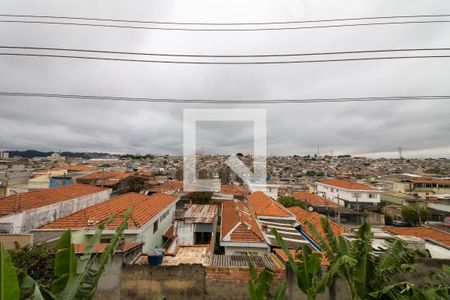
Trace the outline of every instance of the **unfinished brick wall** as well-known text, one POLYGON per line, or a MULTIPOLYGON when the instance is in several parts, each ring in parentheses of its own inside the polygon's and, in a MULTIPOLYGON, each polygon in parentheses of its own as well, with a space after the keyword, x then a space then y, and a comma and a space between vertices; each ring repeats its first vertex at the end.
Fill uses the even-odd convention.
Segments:
MULTIPOLYGON (((234 300, 248 299, 248 289, 247 285, 250 278, 249 269, 247 268, 231 267, 227 268, 219 267, 207 267, 205 274, 205 299, 219 299, 217 300, 226 299, 234 300)), ((284 279, 285 275, 284 270, 278 270, 274 272, 274 291, 284 279)))

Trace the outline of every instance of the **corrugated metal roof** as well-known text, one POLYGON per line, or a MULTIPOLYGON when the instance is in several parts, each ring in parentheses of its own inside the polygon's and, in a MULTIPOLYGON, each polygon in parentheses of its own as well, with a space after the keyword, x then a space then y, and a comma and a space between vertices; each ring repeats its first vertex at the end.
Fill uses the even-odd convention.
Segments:
POLYGON ((184 214, 184 221, 187 223, 213 223, 214 220, 216 215, 217 215, 218 209, 216 205, 200 205, 194 204, 190 206, 190 207, 184 214))

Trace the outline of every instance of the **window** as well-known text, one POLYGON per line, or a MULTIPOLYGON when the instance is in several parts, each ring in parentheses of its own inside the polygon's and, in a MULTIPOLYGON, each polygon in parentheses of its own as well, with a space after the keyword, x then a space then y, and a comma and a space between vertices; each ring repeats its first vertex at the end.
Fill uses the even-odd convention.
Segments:
POLYGON ((334 192, 334 189, 332 188, 329 190, 332 192, 334 192))
POLYGON ((377 194, 375 194, 369 193, 369 198, 377 198, 377 194))
POLYGON ((158 220, 156 220, 153 225, 153 233, 155 233, 158 229, 158 220))
POLYGON ((100 243, 105 243, 109 244, 111 242, 111 238, 101 238, 100 241, 100 243))
POLYGON ((353 198, 361 198, 361 193, 353 193, 353 198))

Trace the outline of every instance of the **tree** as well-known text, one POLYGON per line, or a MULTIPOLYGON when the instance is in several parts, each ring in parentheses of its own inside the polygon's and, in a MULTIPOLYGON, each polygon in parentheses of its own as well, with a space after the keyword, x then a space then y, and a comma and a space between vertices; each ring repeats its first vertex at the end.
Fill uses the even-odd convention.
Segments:
POLYGON ((414 251, 406 249, 401 241, 397 239, 391 242, 387 250, 377 257, 372 249, 372 243, 373 235, 369 224, 365 222, 359 228, 352 243, 341 235, 335 236, 326 218, 322 216, 321 225, 324 234, 320 234, 316 227, 307 221, 307 225, 316 239, 330 264, 329 268, 323 277, 319 277, 317 262, 320 254, 307 249, 303 248, 296 262, 280 237, 274 230, 278 242, 288 257, 290 266, 297 278, 299 288, 306 293, 309 299, 313 299, 328 286, 332 285, 336 277, 341 277, 346 283, 350 299, 397 299, 397 295, 402 294, 407 283, 400 283, 391 287, 393 276, 400 273, 413 271, 412 265, 415 253, 414 251), (386 290, 389 285, 390 289, 386 290))
POLYGON ((292 196, 280 196, 277 200, 279 203, 288 208, 288 207, 299 206, 303 208, 305 208, 305 203, 292 196))
POLYGON ((258 275, 254 264, 250 256, 247 256, 248 263, 249 265, 250 279, 248 283, 249 297, 250 300, 267 300, 271 299, 276 300, 283 300, 285 294, 286 288, 286 284, 284 281, 277 290, 274 296, 271 295, 270 290, 272 286, 273 280, 273 271, 270 269, 265 267, 258 275))
POLYGON ((130 176, 124 179, 124 184, 125 190, 126 188, 128 192, 135 192, 139 193, 142 189, 143 190, 146 184, 145 182, 149 179, 147 177, 139 176, 130 176))
POLYGON ((211 202, 212 194, 214 193, 210 192, 192 192, 188 194, 187 195, 186 197, 191 200, 193 204, 210 204, 211 202))
POLYGON ((415 225, 423 223, 431 219, 431 214, 428 209, 427 209, 423 207, 418 208, 418 207, 407 206, 403 206, 401 211, 403 220, 408 223, 412 225, 415 225), (419 217, 419 213, 420 215, 420 220, 419 217))
POLYGON ((0 242, 0 300, 15 300, 19 299, 19 293, 18 287, 20 282, 21 289, 34 288, 34 299, 54 299, 58 300, 67 299, 92 299, 95 293, 98 283, 106 265, 110 260, 122 237, 124 231, 127 227, 129 217, 132 212, 131 208, 125 213, 123 222, 118 228, 110 243, 97 260, 96 256, 92 254, 94 246, 99 243, 101 235, 106 225, 112 222, 116 218, 113 216, 104 223, 100 224, 94 234, 85 247, 85 253, 81 257, 77 258, 74 251, 74 246, 71 242, 71 234, 70 230, 63 233, 57 244, 56 249, 54 272, 54 277, 50 288, 41 284, 26 273, 22 271, 17 274, 8 252, 4 250, 0 242))
MULTIPOLYGON (((36 245, 32 246, 28 245, 21 247, 17 244, 15 249, 8 250, 13 263, 17 269, 27 274, 41 285, 48 286, 51 284, 54 274, 53 267, 55 263, 55 248, 49 247, 45 245, 36 245)), ((21 294, 21 299, 29 299, 34 291, 31 289, 22 289, 21 294)))

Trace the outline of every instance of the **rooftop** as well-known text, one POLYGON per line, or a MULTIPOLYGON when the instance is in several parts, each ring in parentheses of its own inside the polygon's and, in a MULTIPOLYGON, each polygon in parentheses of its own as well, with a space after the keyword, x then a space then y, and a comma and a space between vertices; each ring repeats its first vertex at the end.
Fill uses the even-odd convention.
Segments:
POLYGON ((276 201, 264 193, 260 191, 256 191, 251 194, 246 196, 248 201, 254 210, 257 216, 283 217, 292 217, 292 215, 286 208, 276 201))
POLYGON ((218 207, 215 205, 204 205, 192 204, 184 214, 184 221, 187 223, 213 223, 216 216, 218 212, 218 207))
POLYGON ((0 198, 0 215, 6 215, 24 211, 41 207, 88 195, 97 193, 108 190, 107 188, 102 188, 94 186, 82 184, 74 184, 70 185, 41 190, 22 193, 17 194, 2 198, 0 198))
MULTIPOLYGON (((289 210, 295 215, 297 219, 302 225, 302 230, 311 238, 315 241, 319 242, 307 225, 306 222, 307 221, 313 225, 323 237, 325 237, 325 233, 322 228, 321 223, 321 219, 323 216, 316 212, 309 212, 299 207, 290 207, 289 210)), ((331 228, 335 235, 341 234, 347 232, 345 227, 330 220, 329 221, 331 228)))
POLYGON ((116 215, 115 220, 108 225, 107 228, 114 229, 118 227, 123 221, 125 213, 129 207, 134 207, 133 212, 128 221, 128 228, 139 228, 151 220, 155 216, 168 206, 175 202, 178 198, 174 196, 159 193, 148 196, 136 193, 126 193, 116 198, 91 206, 72 214, 40 227, 40 229, 90 229, 95 228, 98 224, 107 220, 112 215, 116 215))
POLYGON ((323 179, 318 183, 322 184, 336 187, 344 189, 355 190, 376 190, 376 189, 368 185, 346 180, 338 179, 323 179))
POLYGON ((233 200, 234 201, 223 201, 222 206, 221 240, 225 241, 240 242, 264 242, 264 238, 262 233, 253 214, 251 212, 245 202, 233 200))
POLYGON ((418 227, 401 227, 387 226, 383 229, 396 235, 400 235, 413 236, 421 238, 425 238, 433 240, 448 246, 450 246, 450 233, 433 228, 424 226, 418 227))
POLYGON ((181 191, 183 188, 183 181, 173 180, 159 184, 150 190, 163 193, 169 191, 181 191))
POLYGON ((314 206, 318 206, 339 207, 339 205, 332 201, 326 199, 316 194, 314 194, 307 192, 294 192, 293 195, 296 198, 302 201, 306 202, 310 205, 314 206))
POLYGON ((248 194, 248 193, 247 189, 242 186, 241 186, 234 184, 225 184, 227 185, 222 185, 221 188, 220 193, 228 194, 236 196, 244 196, 248 194))

